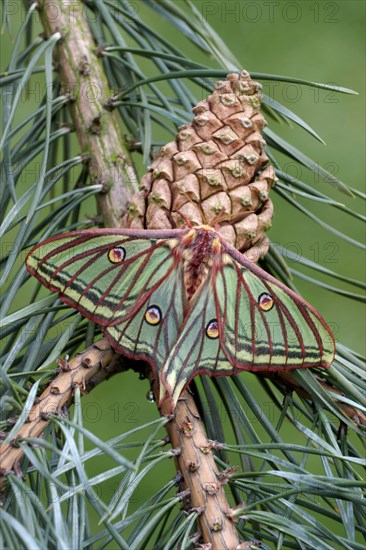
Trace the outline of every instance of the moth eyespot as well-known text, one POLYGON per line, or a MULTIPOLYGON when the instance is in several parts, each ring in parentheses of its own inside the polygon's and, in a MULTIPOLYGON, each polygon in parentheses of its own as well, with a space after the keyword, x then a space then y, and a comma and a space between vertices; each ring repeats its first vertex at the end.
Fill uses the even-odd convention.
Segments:
POLYGON ((145 314, 145 319, 148 324, 155 325, 159 324, 162 318, 161 309, 157 306, 152 306, 147 309, 147 310, 145 314))
POLYGON ((219 329, 217 320, 211 320, 208 324, 206 328, 206 334, 209 338, 214 339, 216 339, 219 335, 219 329))
POLYGON ((109 251, 108 254, 108 258, 110 262, 115 264, 120 263, 125 259, 126 253, 125 249, 122 247, 115 247, 109 251))
POLYGON ((267 311, 271 310, 274 304, 274 301, 271 295, 267 293, 262 293, 258 298, 258 302, 259 306, 263 311, 267 311))

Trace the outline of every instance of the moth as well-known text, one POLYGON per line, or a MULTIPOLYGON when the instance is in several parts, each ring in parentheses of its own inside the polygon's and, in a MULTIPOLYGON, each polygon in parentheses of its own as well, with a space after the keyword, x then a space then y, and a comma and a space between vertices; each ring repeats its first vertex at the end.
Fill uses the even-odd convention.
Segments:
POLYGON ((244 371, 261 372, 313 367, 328 367, 334 359, 335 347, 332 332, 320 314, 300 296, 253 263, 226 242, 213 227, 203 225, 194 228, 167 230, 97 229, 70 232, 53 237, 36 245, 26 258, 27 270, 50 290, 58 292, 61 300, 100 326, 113 348, 130 358, 148 361, 152 368, 159 387, 159 403, 168 398, 172 412, 181 393, 194 376, 201 374, 212 376, 230 375, 244 371))

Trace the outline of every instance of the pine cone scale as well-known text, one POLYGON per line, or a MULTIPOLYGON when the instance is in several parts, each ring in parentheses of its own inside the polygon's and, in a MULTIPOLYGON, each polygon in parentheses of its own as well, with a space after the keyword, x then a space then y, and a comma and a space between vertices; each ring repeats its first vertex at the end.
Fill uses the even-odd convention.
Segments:
POLYGON ((268 241, 263 232, 270 227, 273 210, 273 205, 269 198, 269 191, 276 178, 273 167, 268 164, 268 158, 264 151, 265 141, 261 133, 266 123, 259 109, 261 101, 260 85, 252 80, 246 70, 239 74, 229 74, 227 80, 216 83, 212 94, 193 108, 194 117, 192 122, 181 127, 175 140, 164 146, 141 181, 142 190, 133 197, 128 215, 125 220, 126 226, 156 229, 187 227, 187 221, 193 225, 208 224, 219 227, 219 231, 228 242, 243 252, 249 251, 255 246, 260 246, 260 253, 265 253, 268 241))

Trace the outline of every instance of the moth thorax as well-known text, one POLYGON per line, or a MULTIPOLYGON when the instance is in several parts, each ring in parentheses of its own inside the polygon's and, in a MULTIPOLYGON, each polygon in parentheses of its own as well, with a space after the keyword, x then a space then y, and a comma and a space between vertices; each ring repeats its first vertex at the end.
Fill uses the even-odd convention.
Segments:
POLYGON ((186 248, 183 255, 184 261, 184 270, 185 286, 188 300, 190 300, 200 286, 202 282, 206 277, 209 268, 212 264, 212 258, 217 252, 216 248, 220 245, 219 240, 213 231, 208 231, 205 229, 196 229, 193 238, 186 248))
POLYGON ((184 282, 188 301, 192 298, 204 279, 206 278, 208 270, 208 266, 206 262, 197 263, 195 262, 185 261, 184 266, 184 282))

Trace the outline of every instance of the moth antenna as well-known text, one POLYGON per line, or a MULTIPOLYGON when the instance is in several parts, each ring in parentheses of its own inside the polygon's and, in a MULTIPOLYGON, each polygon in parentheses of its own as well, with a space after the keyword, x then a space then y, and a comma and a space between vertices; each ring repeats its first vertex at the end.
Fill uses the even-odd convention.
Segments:
POLYGON ((233 225, 245 219, 250 215, 257 212, 253 211, 255 210, 250 210, 235 216, 233 215, 231 215, 231 220, 229 221, 230 225, 233 225))
POLYGON ((193 228, 192 222, 179 210, 175 211, 181 216, 183 220, 187 225, 189 228, 193 228))
POLYGON ((212 225, 215 229, 219 228, 221 223, 227 220, 227 218, 231 216, 230 214, 224 213, 222 211, 216 215, 213 219, 209 225, 212 225))
MULTIPOLYGON (((180 189, 180 194, 185 196, 188 202, 189 202, 196 208, 198 203, 194 200, 192 198, 185 190, 180 189)), ((190 220, 188 220, 186 216, 179 210, 177 210, 177 212, 182 218, 184 222, 188 224, 188 227, 193 228, 193 224, 197 223, 190 220)), ((202 222, 200 223, 195 224, 197 225, 206 225, 213 226, 211 225, 213 224, 208 222, 204 213, 200 208, 200 212, 202 217, 202 222)))
POLYGON ((231 214, 223 213, 218 214, 209 225, 212 225, 216 230, 220 228, 224 223, 226 223, 230 225, 233 225, 241 221, 247 217, 251 214, 256 212, 254 210, 250 210, 243 213, 239 215, 235 215, 231 214))

